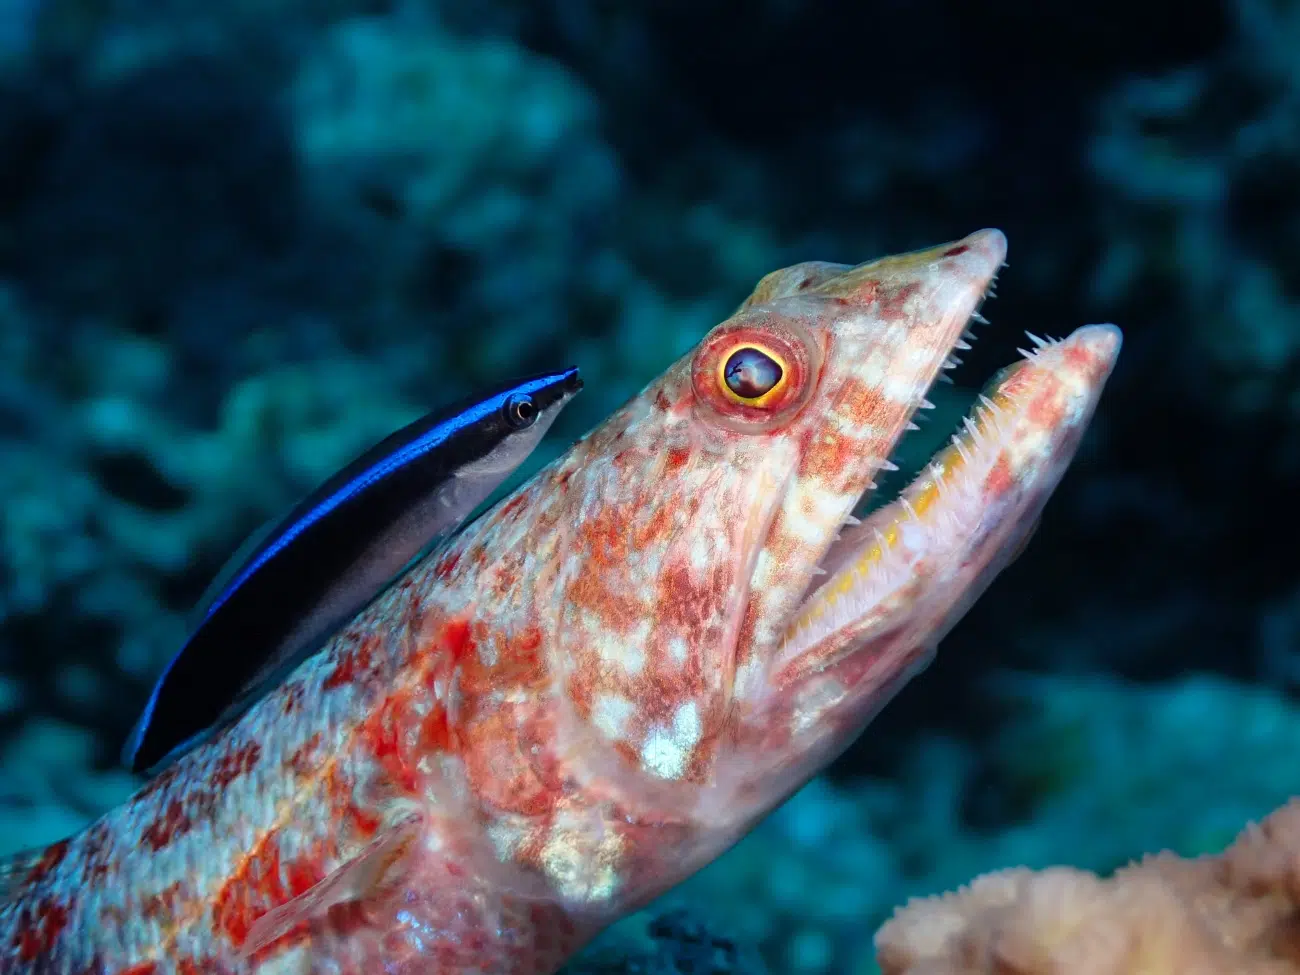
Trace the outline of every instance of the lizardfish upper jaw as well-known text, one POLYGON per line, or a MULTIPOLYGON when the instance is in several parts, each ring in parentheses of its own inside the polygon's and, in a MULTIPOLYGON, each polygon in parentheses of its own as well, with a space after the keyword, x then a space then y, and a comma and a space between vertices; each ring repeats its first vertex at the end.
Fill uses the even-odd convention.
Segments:
MULTIPOLYGON (((741 667, 760 668, 779 643, 845 521, 874 484, 918 410, 929 409, 928 391, 953 361, 953 351, 965 345, 964 335, 990 288, 1006 254, 1006 239, 999 230, 981 230, 959 241, 850 267, 820 263, 791 267, 766 278, 755 292, 763 301, 745 308, 766 308, 792 316, 802 316, 827 345, 817 409, 801 447, 802 457, 784 497, 754 580, 752 614, 756 622, 753 643, 740 649, 741 667)), ((741 694, 755 686, 742 671, 741 694)))

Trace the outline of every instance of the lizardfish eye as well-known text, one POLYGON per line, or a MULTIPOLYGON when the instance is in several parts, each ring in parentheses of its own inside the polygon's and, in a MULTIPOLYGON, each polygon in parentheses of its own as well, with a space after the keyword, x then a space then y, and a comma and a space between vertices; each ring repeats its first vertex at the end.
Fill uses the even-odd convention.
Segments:
POLYGON ((539 416, 538 410, 531 397, 526 394, 514 394, 504 404, 503 411, 507 421, 514 429, 521 429, 531 426, 539 416))
POLYGON ((750 402, 759 400, 777 388, 784 375, 784 370, 779 362, 765 351, 754 346, 745 346, 738 349, 729 356, 723 367, 723 379, 730 392, 742 400, 750 402))

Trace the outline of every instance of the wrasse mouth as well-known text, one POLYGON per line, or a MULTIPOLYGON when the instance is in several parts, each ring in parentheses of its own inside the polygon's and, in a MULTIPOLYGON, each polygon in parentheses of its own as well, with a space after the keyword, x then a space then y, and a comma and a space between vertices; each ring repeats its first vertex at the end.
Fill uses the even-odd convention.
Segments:
MULTIPOLYGON (((1122 344, 1119 330, 1109 324, 1082 327, 1061 341, 1029 336, 1033 348, 1020 350, 1022 359, 996 374, 948 442, 895 498, 861 520, 850 515, 820 561, 812 585, 793 614, 778 657, 784 666, 802 657, 824 658, 874 634, 903 627, 923 604, 942 617, 946 597, 954 600, 980 576, 995 573, 1020 551, 1046 499, 1067 466, 1122 344)), ((969 330, 955 347, 968 348, 969 330)), ((947 370, 958 364, 950 355, 943 365, 947 370)), ((977 307, 970 319, 982 322, 977 307)))

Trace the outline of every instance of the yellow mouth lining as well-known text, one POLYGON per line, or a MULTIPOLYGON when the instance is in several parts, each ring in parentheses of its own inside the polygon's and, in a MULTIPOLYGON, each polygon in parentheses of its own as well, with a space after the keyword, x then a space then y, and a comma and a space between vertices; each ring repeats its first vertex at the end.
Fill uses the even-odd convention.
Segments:
POLYGON ((982 394, 973 410, 963 419, 961 427, 951 436, 949 444, 938 452, 896 499, 873 516, 877 518, 887 511, 891 514, 886 524, 874 526, 875 539, 851 560, 839 567, 826 583, 812 592, 788 629, 790 633, 819 619, 844 597, 859 587, 873 569, 897 543, 906 524, 923 519, 944 495, 954 479, 973 461, 975 451, 983 444, 985 436, 996 432, 997 416, 1011 407, 1010 398, 995 390, 990 394, 982 394))

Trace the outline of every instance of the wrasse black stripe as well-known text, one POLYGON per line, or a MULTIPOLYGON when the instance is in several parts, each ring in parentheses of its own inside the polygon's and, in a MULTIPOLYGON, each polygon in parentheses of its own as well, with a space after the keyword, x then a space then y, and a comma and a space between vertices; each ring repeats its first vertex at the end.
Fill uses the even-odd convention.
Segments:
POLYGON ((160 677, 124 751, 124 763, 134 771, 158 768, 241 715, 340 626, 372 600, 416 556, 451 533, 530 454, 563 407, 583 386, 576 367, 515 381, 422 418, 386 438, 322 484, 270 530, 238 564, 202 612, 201 621, 160 677))

